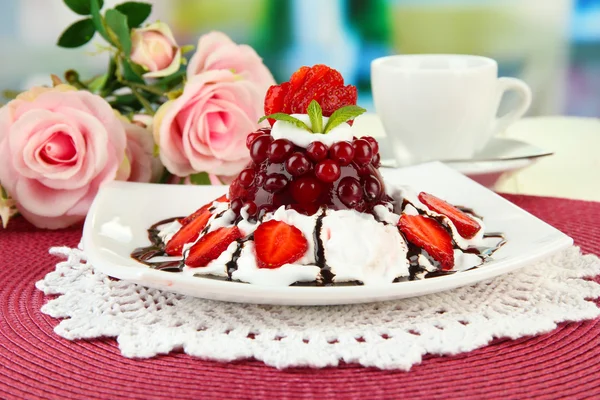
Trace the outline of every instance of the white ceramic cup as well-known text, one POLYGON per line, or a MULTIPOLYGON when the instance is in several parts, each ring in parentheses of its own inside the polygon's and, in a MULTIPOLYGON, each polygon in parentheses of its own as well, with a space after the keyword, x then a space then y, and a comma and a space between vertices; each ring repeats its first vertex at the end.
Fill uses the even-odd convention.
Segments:
POLYGON ((516 78, 497 78, 497 62, 490 58, 468 55, 396 55, 374 59, 371 64, 371 79, 375 109, 381 120, 397 160, 403 164, 408 164, 436 160, 469 160, 486 145, 492 137, 523 116, 531 104, 531 90, 527 84, 516 78), (513 90, 518 94, 518 101, 512 110, 500 117, 496 116, 503 93, 513 90))

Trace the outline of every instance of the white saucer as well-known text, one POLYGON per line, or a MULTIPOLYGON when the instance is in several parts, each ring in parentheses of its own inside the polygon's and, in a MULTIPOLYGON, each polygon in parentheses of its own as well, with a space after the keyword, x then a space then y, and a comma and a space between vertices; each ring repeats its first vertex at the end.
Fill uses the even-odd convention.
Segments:
POLYGON ((430 163, 402 169, 387 169, 382 172, 387 182, 409 185, 419 191, 426 191, 446 199, 452 203, 470 207, 484 217, 487 232, 503 232, 507 241, 486 264, 476 269, 428 279, 368 286, 312 287, 273 287, 210 279, 152 269, 129 257, 136 247, 150 245, 146 231, 149 226, 162 219, 189 214, 202 205, 226 192, 227 186, 200 186, 166 185, 114 182, 102 186, 86 218, 83 235, 83 246, 89 261, 100 271, 110 276, 138 283, 142 285, 208 299, 247 303, 293 305, 327 305, 372 302, 418 296, 463 286, 510 272, 544 258, 572 244, 572 239, 496 194, 440 163, 430 163))
MULTIPOLYGON (((492 138, 490 142, 482 151, 477 154, 470 160, 449 160, 443 162, 448 166, 487 187, 493 187, 500 177, 506 173, 513 172, 527 167, 535 162, 539 158, 552 155, 552 153, 535 146, 519 140, 507 138, 492 138)), ((382 165, 392 167, 397 165, 390 151, 392 146, 386 144, 388 138, 379 138, 382 157, 382 165)))

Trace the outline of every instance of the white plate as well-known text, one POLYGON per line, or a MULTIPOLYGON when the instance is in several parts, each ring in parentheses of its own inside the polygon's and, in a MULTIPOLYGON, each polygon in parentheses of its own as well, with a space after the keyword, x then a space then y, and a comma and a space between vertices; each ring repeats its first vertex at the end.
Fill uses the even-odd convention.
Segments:
POLYGON ((484 218, 488 232, 504 232, 508 242, 495 253, 492 261, 477 269, 423 280, 372 286, 320 287, 268 287, 189 276, 151 269, 129 257, 135 247, 149 245, 145 230, 153 223, 166 218, 186 215, 226 192, 226 187, 163 185, 115 182, 102 186, 87 216, 83 234, 83 245, 90 262, 101 271, 113 277, 135 282, 143 285, 209 299, 237 302, 292 305, 325 305, 357 303, 389 300, 417 296, 447 290, 504 274, 548 256, 572 244, 572 239, 487 189, 440 163, 432 163, 396 170, 383 170, 384 177, 391 182, 410 185, 416 189, 429 192, 456 204, 471 207, 484 218))

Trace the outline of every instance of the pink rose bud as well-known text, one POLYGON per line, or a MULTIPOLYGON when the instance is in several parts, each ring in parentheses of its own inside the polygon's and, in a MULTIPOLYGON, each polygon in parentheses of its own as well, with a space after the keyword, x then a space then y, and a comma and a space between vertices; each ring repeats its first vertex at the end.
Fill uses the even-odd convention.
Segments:
POLYGON ((84 218, 100 186, 105 182, 113 180, 119 175, 128 175, 119 169, 125 164, 126 136, 124 128, 111 107, 103 98, 85 91, 79 91, 67 85, 60 85, 54 88, 34 88, 22 94, 0 109, 0 182, 16 203, 18 209, 24 217, 38 227, 56 229, 68 226, 84 218))
POLYGON ((162 22, 156 22, 144 28, 136 29, 132 29, 131 40, 132 38, 132 49, 130 57, 133 62, 140 65, 148 71, 144 76, 146 78, 155 78, 167 76, 177 72, 181 63, 181 50, 177 44, 168 25, 162 22))
POLYGON ((261 93, 263 98, 270 86, 275 84, 274 78, 268 68, 263 64, 262 60, 252 47, 245 45, 239 45, 232 41, 228 36, 221 32, 210 32, 200 37, 195 54, 192 57, 187 68, 187 76, 189 80, 195 75, 208 71, 222 69, 230 70, 241 77, 254 83, 261 93))

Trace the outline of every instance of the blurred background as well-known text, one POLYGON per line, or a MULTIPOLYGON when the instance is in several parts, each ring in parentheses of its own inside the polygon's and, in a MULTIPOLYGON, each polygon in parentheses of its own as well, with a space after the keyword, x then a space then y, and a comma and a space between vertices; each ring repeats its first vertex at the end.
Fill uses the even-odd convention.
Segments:
MULTIPOLYGON (((534 103, 528 115, 553 115, 600 116, 600 0, 284 0, 154 0, 153 14, 148 21, 161 19, 171 26, 180 44, 196 44, 198 36, 210 30, 222 30, 237 42, 251 44, 262 57, 279 82, 285 80, 300 66, 325 63, 341 71, 348 82, 359 87, 359 104, 372 110, 369 80, 371 60, 377 57, 400 53, 465 53, 482 55, 494 58, 499 62, 501 76, 516 76, 526 81, 534 91, 534 103)), ((67 68, 75 68, 86 78, 106 68, 106 55, 99 52, 98 38, 85 47, 73 50, 61 49, 54 45, 63 29, 80 17, 71 12, 60 0, 0 0, 0 89, 23 89, 35 84, 49 84, 49 73, 61 75, 67 68)), ((111 6, 123 1, 105 0, 106 5, 111 6)))

